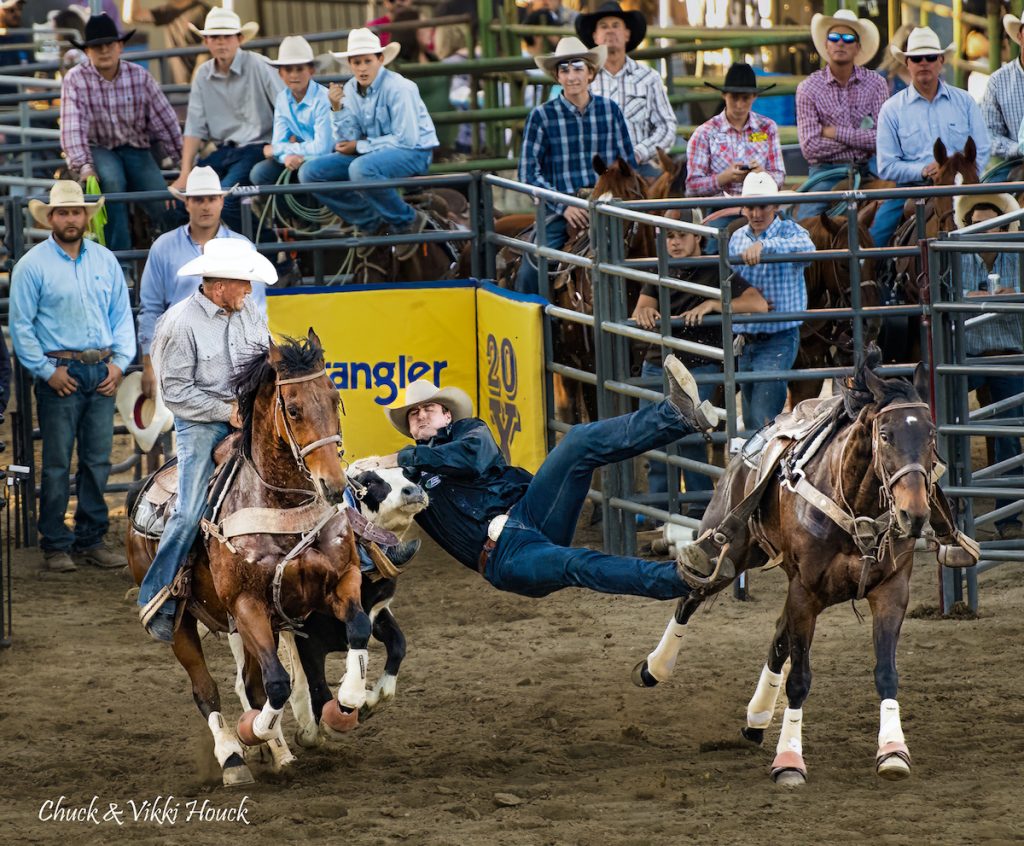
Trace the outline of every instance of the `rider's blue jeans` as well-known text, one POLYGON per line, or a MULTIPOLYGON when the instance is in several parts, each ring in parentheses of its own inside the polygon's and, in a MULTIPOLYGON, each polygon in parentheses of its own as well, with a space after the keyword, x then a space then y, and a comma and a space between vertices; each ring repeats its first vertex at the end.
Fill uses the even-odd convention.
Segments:
MULTIPOLYGON (((798 350, 800 337, 799 327, 794 327, 769 335, 766 339, 754 340, 747 336, 737 363, 739 372, 766 371, 783 371, 792 369, 798 350)), ((787 396, 788 382, 781 379, 773 381, 744 382, 741 386, 744 427, 749 433, 753 433, 775 418, 784 408, 787 396)))
MULTIPOLYGON (((171 584, 191 548, 199 527, 199 522, 205 509, 207 487, 214 470, 213 449, 230 431, 228 424, 221 422, 206 423, 175 420, 176 444, 178 463, 178 483, 177 500, 163 532, 156 555, 141 584, 138 602, 141 607, 147 604, 162 588, 171 584)), ((162 608, 160 613, 173 614, 175 602, 170 599, 162 608)))
MULTIPOLYGON (((515 285, 515 290, 520 293, 539 294, 539 279, 537 266, 538 258, 524 253, 522 258, 515 285)), ((561 249, 565 244, 568 238, 567 223, 563 215, 548 215, 545 221, 545 245, 554 249, 561 249)), ((549 270, 553 269, 555 263, 549 260, 548 265, 549 270)))
MULTIPOLYGON (((219 176, 222 188, 227 189, 234 186, 251 184, 249 178, 253 166, 264 159, 262 142, 243 146, 221 146, 207 157, 197 160, 196 166, 211 166, 219 176)), ((240 197, 236 194, 228 194, 225 199, 222 215, 223 221, 236 232, 242 232, 242 221, 240 197)), ((260 241, 270 240, 266 237, 259 237, 260 241)))
POLYGON ((693 431, 672 405, 665 401, 645 407, 634 413, 573 427, 544 461, 522 497, 510 510, 508 521, 487 563, 486 578, 496 588, 531 597, 541 597, 567 587, 580 587, 606 593, 669 599, 686 595, 690 590, 677 574, 674 562, 658 562, 639 558, 615 556, 594 550, 570 546, 594 470, 604 465, 632 458, 652 448, 660 447, 693 431))

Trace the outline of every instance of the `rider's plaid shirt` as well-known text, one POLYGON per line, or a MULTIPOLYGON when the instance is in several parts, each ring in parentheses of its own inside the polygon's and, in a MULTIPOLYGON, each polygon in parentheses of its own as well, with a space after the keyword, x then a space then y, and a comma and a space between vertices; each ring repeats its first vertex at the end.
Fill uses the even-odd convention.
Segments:
MULTIPOLYGON (((1024 315, 1004 313, 965 328, 965 347, 968 355, 1013 351, 1024 351, 1024 315)), ((999 287, 1020 291, 1020 272, 1019 255, 1015 253, 998 253, 990 271, 978 254, 961 254, 961 283, 965 302, 971 302, 966 293, 979 290, 979 285, 987 280, 990 273, 1000 274, 999 287)), ((965 314, 966 320, 979 315, 965 314)))
POLYGON ((652 68, 641 65, 627 56, 624 67, 615 76, 605 68, 598 72, 590 87, 591 93, 608 98, 617 104, 622 112, 628 127, 637 162, 641 165, 651 160, 657 165, 656 150, 659 146, 668 154, 675 143, 677 122, 660 75, 652 68))

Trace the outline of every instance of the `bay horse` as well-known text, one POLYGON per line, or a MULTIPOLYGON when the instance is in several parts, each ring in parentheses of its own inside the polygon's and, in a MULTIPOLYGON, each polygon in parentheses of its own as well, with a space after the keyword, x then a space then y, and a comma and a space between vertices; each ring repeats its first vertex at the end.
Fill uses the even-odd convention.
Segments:
MULTIPOLYGON (((350 649, 337 698, 323 708, 322 720, 339 731, 354 727, 366 698, 367 645, 372 625, 361 604, 361 573, 353 533, 342 503, 347 480, 338 451, 341 440, 339 413, 340 396, 326 372, 321 342, 311 328, 304 341, 287 340, 253 356, 232 379, 244 425, 232 455, 220 470, 229 474, 219 489, 217 517, 204 520, 204 537, 193 545, 189 564, 176 581, 180 617, 171 648, 191 679, 194 700, 213 733, 215 753, 226 786, 253 782, 241 746, 284 745, 280 714, 291 693, 290 680, 277 655, 277 631, 294 627, 315 610, 331 615, 344 623, 350 649), (245 648, 245 687, 248 699, 257 708, 244 713, 235 732, 222 717, 219 691, 207 667, 197 626, 200 621, 213 631, 228 631, 234 623, 245 648)), ((155 554, 154 540, 132 522, 126 540, 130 572, 139 585, 155 554)))
POLYGON ((772 720, 779 692, 784 680, 788 701, 771 773, 777 784, 796 787, 807 780, 801 734, 803 709, 811 684, 810 652, 817 619, 826 607, 866 597, 872 611, 876 689, 881 700, 879 744, 875 760, 877 774, 891 780, 909 775, 910 756, 900 724, 896 648, 908 601, 915 540, 931 525, 937 538, 951 545, 930 541, 943 565, 966 566, 977 562, 977 545, 956 530, 948 504, 935 482, 941 470, 935 449, 935 428, 927 402, 927 371, 919 365, 912 380, 882 377, 873 372, 881 354, 874 348, 852 382, 840 386, 841 397, 811 401, 815 428, 805 429, 802 440, 771 439, 734 457, 717 486, 694 545, 715 550, 719 561, 711 577, 694 577, 695 591, 680 601, 659 646, 634 669, 634 683, 649 687, 670 676, 681 646, 683 627, 698 605, 748 568, 779 565, 789 581, 788 593, 756 691, 748 706, 744 738, 759 744, 772 720))

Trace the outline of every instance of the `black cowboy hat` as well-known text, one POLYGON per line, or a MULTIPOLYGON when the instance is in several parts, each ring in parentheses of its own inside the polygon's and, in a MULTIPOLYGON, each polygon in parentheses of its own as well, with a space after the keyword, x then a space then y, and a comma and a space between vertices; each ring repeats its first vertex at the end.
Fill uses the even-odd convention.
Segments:
POLYGON ((704 85, 725 93, 741 93, 760 94, 775 87, 775 83, 764 86, 758 86, 757 79, 753 69, 749 64, 737 62, 731 65, 726 75, 724 84, 720 86, 704 81, 704 85))
POLYGON ((628 54, 642 42, 646 34, 647 24, 643 15, 636 11, 624 11, 618 2, 606 2, 593 12, 579 15, 576 19, 575 26, 577 34, 586 46, 591 48, 595 47, 594 34, 599 19, 610 17, 617 17, 623 21, 630 34, 625 50, 628 54))
POLYGON ((84 49, 88 47, 96 47, 116 42, 125 42, 134 35, 135 30, 129 31, 123 35, 119 35, 116 25, 112 19, 105 13, 90 16, 85 25, 84 34, 84 40, 80 42, 69 36, 69 40, 72 45, 79 49, 84 49))

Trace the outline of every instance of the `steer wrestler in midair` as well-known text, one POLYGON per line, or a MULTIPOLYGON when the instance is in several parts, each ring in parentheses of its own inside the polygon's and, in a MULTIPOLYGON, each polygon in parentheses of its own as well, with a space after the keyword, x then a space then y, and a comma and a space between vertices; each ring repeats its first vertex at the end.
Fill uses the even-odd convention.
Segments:
POLYGON ((353 470, 400 466, 411 480, 423 485, 430 497, 430 506, 415 517, 419 525, 443 548, 461 563, 481 573, 495 588, 539 598, 566 587, 581 587, 601 592, 664 599, 686 596, 690 591, 676 563, 610 555, 598 551, 570 546, 594 469, 630 458, 696 431, 707 432, 717 426, 717 414, 709 402, 700 402, 694 377, 674 356, 668 356, 664 363, 670 390, 665 400, 634 413, 573 427, 544 461, 535 476, 506 463, 485 422, 472 416, 472 402, 462 390, 452 387, 440 389, 425 379, 410 384, 403 400, 385 410, 393 426, 416 443, 390 455, 353 465, 353 470))

